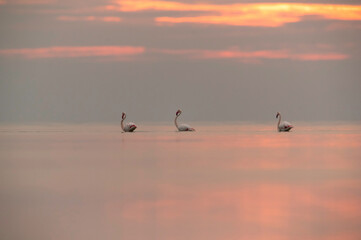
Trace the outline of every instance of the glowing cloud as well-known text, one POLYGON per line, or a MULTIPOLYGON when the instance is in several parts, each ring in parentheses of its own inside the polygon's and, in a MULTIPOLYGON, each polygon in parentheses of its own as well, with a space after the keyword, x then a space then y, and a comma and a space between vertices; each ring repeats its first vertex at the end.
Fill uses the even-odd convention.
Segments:
POLYGON ((224 50, 181 50, 163 49, 159 49, 154 51, 156 51, 164 54, 184 56, 188 58, 199 59, 229 59, 250 60, 273 59, 285 59, 305 61, 314 61, 337 60, 343 60, 348 58, 349 56, 344 54, 336 53, 321 53, 303 54, 293 53, 287 50, 273 50, 251 51, 241 51, 236 49, 224 50))
MULTIPOLYGON (((287 50, 271 50, 249 51, 241 51, 237 49, 221 50, 212 50, 190 49, 177 50, 173 49, 148 49, 147 52, 155 54, 179 56, 189 59, 231 59, 240 60, 244 62, 257 62, 263 59, 284 59, 305 61, 343 60, 348 58, 348 55, 337 53, 314 53, 310 54, 304 53, 293 53, 287 50)), ((97 46, 77 47, 73 47, 53 46, 55 47, 41 48, 6 49, 0 50, 0 55, 7 56, 18 56, 29 59, 50 58, 68 58, 91 57, 116 57, 137 55, 145 53, 146 49, 144 47, 122 46, 97 46)))
POLYGON ((0 55, 13 56, 18 56, 23 57, 28 59, 51 58, 68 58, 91 57, 100 57, 113 56, 113 57, 138 55, 144 53, 145 51, 144 47, 121 46, 95 46, 79 47, 75 47, 53 46, 55 47, 41 48, 34 48, 12 49, 8 49, 0 50, 0 55))
POLYGON ((361 5, 355 5, 319 4, 291 3, 266 3, 244 4, 228 4, 224 5, 206 4, 190 4, 178 2, 173 2, 146 0, 124 0, 116 1, 114 5, 109 5, 105 7, 106 10, 127 12, 144 11, 179 11, 204 12, 208 15, 180 17, 158 17, 154 20, 159 23, 192 23, 215 24, 242 26, 252 26, 275 27, 281 26, 287 23, 296 22, 300 21, 303 16, 315 15, 325 19, 346 20, 361 20, 361 5))
POLYGON ((119 17, 110 16, 104 17, 86 16, 78 17, 80 16, 61 16, 57 17, 57 20, 62 21, 72 22, 77 21, 93 21, 110 22, 120 22, 123 20, 119 17))

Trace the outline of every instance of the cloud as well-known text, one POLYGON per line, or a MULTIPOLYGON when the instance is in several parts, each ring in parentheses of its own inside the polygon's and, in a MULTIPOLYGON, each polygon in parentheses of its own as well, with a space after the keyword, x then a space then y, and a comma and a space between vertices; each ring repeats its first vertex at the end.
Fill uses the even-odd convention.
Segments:
POLYGON ((157 50, 152 50, 161 53, 171 55, 175 55, 184 56, 188 58, 199 59, 228 59, 251 60, 274 59, 285 59, 305 61, 315 61, 338 60, 343 60, 348 58, 349 56, 344 54, 338 53, 321 53, 303 54, 293 53, 288 50, 271 50, 249 51, 241 51, 237 49, 223 50, 196 50, 198 49, 190 50, 159 49, 157 50))
POLYGON ((297 54, 293 56, 293 59, 305 61, 314 61, 331 60, 343 60, 348 58, 348 56, 344 54, 332 53, 328 53, 324 54, 297 54))
POLYGON ((327 19, 342 20, 361 20, 361 6, 357 5, 318 4, 294 3, 265 3, 243 4, 223 4, 218 5, 212 4, 192 4, 177 2, 173 2, 146 0, 124 0, 120 1, 115 1, 114 5, 109 5, 105 7, 106 10, 127 12, 146 11, 166 11, 197 12, 198 16, 176 17, 163 16, 154 18, 157 23, 191 23, 214 24, 246 26, 278 27, 287 23, 298 22, 305 16, 314 15, 327 19), (199 12, 204 12, 200 16, 199 12))
POLYGON ((177 18, 173 17, 158 17, 154 20, 159 23, 169 23, 173 24, 180 23, 198 23, 207 24, 230 25, 237 26, 268 27, 277 27, 282 25, 285 23, 296 22, 300 19, 296 17, 287 17, 287 19, 283 18, 273 18, 271 15, 266 21, 267 16, 247 15, 240 16, 236 15, 224 15, 222 16, 208 16, 186 17, 181 17, 177 18))
POLYGON ((53 46, 55 47, 41 48, 33 48, 11 49, 6 49, 0 50, 0 55, 9 56, 18 56, 29 59, 50 58, 68 58, 91 57, 117 57, 137 55, 141 54, 145 52, 145 47, 121 46, 88 46, 84 47, 72 46, 53 46))
MULTIPOLYGON (((293 53, 288 50, 268 50, 246 51, 241 51, 236 48, 232 48, 234 49, 222 50, 183 49, 148 49, 147 52, 155 54, 179 56, 189 59, 233 59, 240 60, 244 62, 258 62, 265 59, 284 59, 304 61, 316 61, 339 60, 347 59, 350 56, 339 53, 301 53, 303 54, 293 53)), ((28 59, 51 58, 68 58, 91 57, 104 57, 129 56, 142 54, 146 52, 145 47, 123 46, 90 46, 80 47, 53 46, 55 47, 39 48, 5 49, 0 50, 0 55, 7 56, 19 56, 28 59)))
POLYGON ((71 22, 78 21, 93 21, 110 22, 120 22, 123 20, 119 17, 111 16, 102 17, 90 16, 60 16, 56 18, 58 19, 56 20, 63 21, 71 22))
MULTIPOLYGON (((40 5, 49 4, 53 4, 57 2, 57 0, 9 0, 5 1, 6 0, 2 1, 8 4, 21 5, 40 5)), ((0 0, 0 4, 1 4, 1 0, 0 0)))

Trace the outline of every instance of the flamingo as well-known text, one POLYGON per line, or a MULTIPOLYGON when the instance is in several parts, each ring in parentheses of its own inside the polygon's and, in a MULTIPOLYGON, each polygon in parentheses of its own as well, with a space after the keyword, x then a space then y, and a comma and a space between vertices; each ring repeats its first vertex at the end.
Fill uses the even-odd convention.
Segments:
POLYGON ((124 132, 133 132, 137 127, 133 122, 123 123, 126 118, 126 115, 123 111, 122 114, 121 127, 124 132))
POLYGON ((278 127, 278 131, 281 132, 281 131, 284 132, 291 130, 293 127, 289 122, 285 121, 284 120, 281 124, 281 114, 278 112, 277 111, 276 117, 277 119, 279 115, 279 119, 277 127, 278 127))
POLYGON ((177 120, 177 119, 180 115, 182 112, 183 111, 179 110, 176 112, 176 116, 174 121, 175 125, 179 131, 195 131, 195 129, 190 127, 190 126, 186 124, 182 124, 178 125, 177 120))

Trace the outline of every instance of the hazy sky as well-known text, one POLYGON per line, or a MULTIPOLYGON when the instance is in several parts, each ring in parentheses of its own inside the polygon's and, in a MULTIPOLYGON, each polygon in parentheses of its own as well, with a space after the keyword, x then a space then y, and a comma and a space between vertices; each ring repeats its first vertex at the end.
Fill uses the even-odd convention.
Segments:
POLYGON ((287 121, 308 121, 361 120, 361 2, 349 0, 276 1, 208 0, 197 1, 183 0, 176 1, 128 0, 109 1, 105 0, 0 0, 0 122, 15 123, 50 122, 115 122, 120 120, 122 110, 126 112, 130 121, 138 122, 153 121, 171 121, 179 107, 183 110, 182 121, 273 121, 278 110, 287 121))

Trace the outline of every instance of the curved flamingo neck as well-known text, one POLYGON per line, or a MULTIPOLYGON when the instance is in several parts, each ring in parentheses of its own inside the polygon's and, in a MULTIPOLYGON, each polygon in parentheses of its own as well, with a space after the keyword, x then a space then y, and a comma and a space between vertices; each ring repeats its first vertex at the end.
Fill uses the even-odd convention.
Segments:
POLYGON ((121 127, 124 132, 124 122, 125 118, 121 120, 121 127))
POLYGON ((279 119, 277 127, 278 125, 278 130, 279 128, 279 127, 281 120, 281 114, 279 114, 279 119))
POLYGON ((176 129, 180 129, 178 127, 177 119, 179 116, 178 114, 175 118, 174 122, 176 127, 178 128, 176 129))

